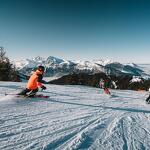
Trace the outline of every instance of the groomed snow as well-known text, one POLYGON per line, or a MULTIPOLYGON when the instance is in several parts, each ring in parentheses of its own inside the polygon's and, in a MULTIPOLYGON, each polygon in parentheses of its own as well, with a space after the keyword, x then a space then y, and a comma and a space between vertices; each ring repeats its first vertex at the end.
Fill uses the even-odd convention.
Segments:
POLYGON ((5 93, 16 93, 21 90, 21 88, 25 87, 25 83, 0 82, 0 150, 55 150, 75 150, 79 149, 100 150, 148 150, 150 147, 150 105, 145 103, 145 98, 148 96, 146 92, 141 92, 121 90, 111 90, 112 96, 105 95, 101 89, 83 86, 69 86, 47 85, 47 90, 42 94, 51 96, 49 99, 36 98, 27 98, 29 99, 17 98, 12 95, 5 96, 5 93))

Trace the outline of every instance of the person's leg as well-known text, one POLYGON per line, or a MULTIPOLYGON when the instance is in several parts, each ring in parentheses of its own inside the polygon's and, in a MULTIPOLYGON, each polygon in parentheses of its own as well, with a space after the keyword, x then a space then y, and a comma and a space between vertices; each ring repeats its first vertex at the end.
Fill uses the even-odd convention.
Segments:
POLYGON ((19 93, 16 95, 26 95, 30 90, 26 88, 27 89, 24 89, 19 93))
POLYGON ((104 90, 106 94, 110 94, 110 92, 108 88, 104 88, 104 90))
POLYGON ((150 94, 146 100, 146 102, 149 102, 150 100, 150 94))
POLYGON ((38 87, 37 89, 30 90, 29 94, 28 92, 28 97, 34 97, 38 91, 38 87))
POLYGON ((111 94, 108 88, 107 89, 107 94, 111 94))

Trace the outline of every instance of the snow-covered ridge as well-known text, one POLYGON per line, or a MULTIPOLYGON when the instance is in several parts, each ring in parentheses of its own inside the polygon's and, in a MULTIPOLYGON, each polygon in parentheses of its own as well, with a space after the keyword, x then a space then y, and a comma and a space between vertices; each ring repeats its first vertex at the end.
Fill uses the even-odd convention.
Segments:
POLYGON ((135 76, 140 76, 144 78, 149 78, 150 70, 146 68, 147 66, 138 65, 133 63, 128 64, 124 64, 117 62, 116 62, 109 60, 100 60, 102 59, 90 61, 86 60, 87 61, 79 60, 66 60, 59 58, 51 56, 50 56, 46 58, 40 57, 39 56, 31 59, 27 59, 15 61, 13 62, 18 70, 23 73, 26 74, 30 73, 31 71, 39 65, 42 65, 46 67, 46 76, 48 77, 61 76, 75 72, 76 73, 82 72, 89 73, 94 73, 103 72, 107 74, 129 74, 135 76))
POLYGON ((60 65, 60 66, 64 64, 68 65, 72 65, 74 64, 78 65, 79 68, 84 66, 85 67, 91 68, 97 65, 97 64, 100 65, 104 66, 108 64, 113 63, 111 60, 105 60, 107 61, 101 60, 86 61, 78 60, 66 60, 51 56, 50 56, 46 58, 42 58, 44 57, 37 56, 37 57, 30 59, 19 60, 12 62, 15 64, 16 68, 21 69, 25 67, 31 68, 36 67, 36 66, 42 64, 40 65, 49 66, 47 65, 52 66, 60 65))
POLYGON ((23 73, 26 74, 30 73, 31 71, 39 65, 42 65, 46 67, 46 70, 47 76, 62 76, 66 74, 68 74, 74 72, 83 72, 85 71, 90 73, 97 72, 104 72, 104 66, 110 63, 112 63, 112 61, 108 60, 105 61, 101 60, 86 61, 78 60, 66 60, 51 56, 50 56, 46 58, 40 57, 39 56, 31 59, 18 60, 13 62, 18 70, 23 73))

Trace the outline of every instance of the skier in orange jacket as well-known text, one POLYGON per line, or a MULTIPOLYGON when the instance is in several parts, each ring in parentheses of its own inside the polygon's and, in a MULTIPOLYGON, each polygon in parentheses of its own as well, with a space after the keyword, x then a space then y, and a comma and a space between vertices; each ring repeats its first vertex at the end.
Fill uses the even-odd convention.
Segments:
POLYGON ((26 89, 25 89, 18 94, 19 95, 27 95, 29 97, 34 97, 35 95, 38 91, 38 87, 43 88, 41 89, 46 90, 46 87, 42 84, 43 80, 42 80, 45 69, 44 66, 38 66, 37 70, 31 75, 29 79, 27 84, 26 89))

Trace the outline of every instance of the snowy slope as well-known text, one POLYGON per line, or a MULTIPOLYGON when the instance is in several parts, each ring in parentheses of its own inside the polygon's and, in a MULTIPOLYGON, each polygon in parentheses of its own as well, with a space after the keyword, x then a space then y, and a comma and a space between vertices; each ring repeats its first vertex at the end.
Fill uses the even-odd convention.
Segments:
POLYGON ((150 105, 144 103, 147 93, 143 92, 112 90, 113 95, 112 97, 105 95, 101 89, 82 86, 69 86, 47 85, 47 90, 42 93, 51 97, 48 99, 37 98, 37 99, 32 98, 28 99, 15 98, 13 95, 5 96, 5 92, 10 93, 17 93, 26 84, 22 83, 0 82, 0 149, 3 150, 43 150, 75 150, 79 149, 100 150, 148 150, 150 147, 150 105))

